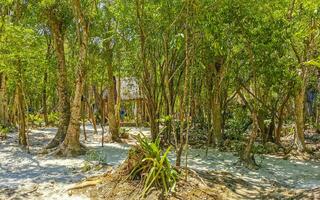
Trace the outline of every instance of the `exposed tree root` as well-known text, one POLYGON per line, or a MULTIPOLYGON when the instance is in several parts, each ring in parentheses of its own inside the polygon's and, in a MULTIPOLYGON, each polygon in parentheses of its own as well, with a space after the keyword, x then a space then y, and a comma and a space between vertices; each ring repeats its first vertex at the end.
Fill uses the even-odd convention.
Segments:
POLYGON ((88 149, 87 148, 84 144, 80 143, 80 149, 75 150, 67 147, 63 144, 62 144, 57 147, 49 149, 44 149, 39 153, 48 154, 50 156, 54 156, 69 157, 73 157, 77 156, 84 155, 88 149))
POLYGON ((78 183, 75 185, 67 189, 68 191, 71 190, 80 189, 91 186, 95 186, 103 181, 101 180, 103 179, 97 179, 95 180, 87 180, 83 182, 79 183, 78 183))

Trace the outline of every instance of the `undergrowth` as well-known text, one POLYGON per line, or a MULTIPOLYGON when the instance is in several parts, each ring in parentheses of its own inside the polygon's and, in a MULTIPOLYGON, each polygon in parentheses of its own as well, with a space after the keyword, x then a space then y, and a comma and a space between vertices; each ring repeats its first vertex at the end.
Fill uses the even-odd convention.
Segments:
POLYGON ((132 159, 131 163, 133 164, 131 169, 130 176, 133 179, 141 179, 143 183, 143 190, 141 196, 145 196, 145 195, 152 187, 156 187, 161 189, 166 195, 170 191, 174 190, 178 177, 178 172, 174 169, 169 161, 167 156, 170 151, 170 147, 163 152, 160 146, 160 139, 158 138, 153 142, 146 138, 147 137, 136 136, 138 145, 129 151, 129 160, 132 159))

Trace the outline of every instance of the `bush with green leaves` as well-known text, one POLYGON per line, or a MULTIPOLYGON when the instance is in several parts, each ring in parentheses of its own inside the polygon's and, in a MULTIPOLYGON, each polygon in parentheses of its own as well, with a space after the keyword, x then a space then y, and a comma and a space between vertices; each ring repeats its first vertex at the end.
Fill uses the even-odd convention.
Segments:
POLYGON ((128 139, 129 137, 129 131, 131 130, 126 128, 120 127, 120 131, 119 132, 120 138, 128 139))
POLYGON ((233 140, 242 140, 244 134, 251 124, 251 120, 248 112, 243 106, 239 105, 235 105, 232 113, 230 113, 227 116, 225 127, 225 133, 227 138, 233 140))
POLYGON ((136 138, 138 144, 133 148, 129 152, 129 161, 130 159, 134 160, 130 176, 133 179, 141 179, 144 185, 142 195, 143 196, 149 191, 151 187, 161 188, 166 194, 170 191, 174 190, 177 180, 178 176, 178 172, 174 169, 169 161, 168 156, 169 151, 170 153, 170 147, 163 152, 160 146, 160 139, 158 138, 152 143, 148 138, 138 135, 136 138))
POLYGON ((6 138, 8 133, 10 132, 10 129, 9 128, 4 126, 0 124, 0 138, 6 138))
POLYGON ((44 125, 44 120, 41 116, 40 114, 28 114, 28 120, 32 125, 41 126, 43 123, 44 125))
POLYGON ((52 112, 48 114, 48 120, 49 124, 56 125, 58 125, 59 119, 59 113, 55 112, 52 112))

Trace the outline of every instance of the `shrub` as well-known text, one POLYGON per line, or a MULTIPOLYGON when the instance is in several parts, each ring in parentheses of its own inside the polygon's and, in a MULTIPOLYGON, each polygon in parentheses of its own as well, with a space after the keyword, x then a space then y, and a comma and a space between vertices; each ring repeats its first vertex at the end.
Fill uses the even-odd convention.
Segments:
POLYGON ((48 116, 48 120, 49 124, 56 125, 58 125, 59 119, 59 113, 55 112, 51 112, 48 116))
POLYGON ((8 133, 9 133, 10 129, 8 127, 2 126, 0 123, 0 138, 6 139, 4 138, 6 138, 8 133))
POLYGON ((170 191, 174 189, 178 177, 178 173, 171 165, 169 161, 167 156, 170 151, 170 147, 163 153, 160 147, 160 140, 158 137, 154 143, 150 141, 145 137, 141 137, 139 134, 136 138, 138 143, 138 145, 129 151, 129 160, 132 159, 132 168, 130 175, 131 179, 141 179, 144 185, 142 195, 143 196, 154 186, 162 189, 166 194, 170 191))
POLYGON ((28 114, 28 121, 31 122, 32 125, 40 126, 44 123, 44 119, 39 115, 41 114, 28 114))
POLYGON ((123 128, 121 127, 119 132, 120 134, 119 133, 120 137, 120 138, 127 139, 129 138, 129 129, 123 128))

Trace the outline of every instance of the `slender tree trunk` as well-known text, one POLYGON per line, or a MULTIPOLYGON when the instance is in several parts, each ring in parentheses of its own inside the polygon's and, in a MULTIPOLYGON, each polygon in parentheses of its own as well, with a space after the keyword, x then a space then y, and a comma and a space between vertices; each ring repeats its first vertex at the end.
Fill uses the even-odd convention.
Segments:
POLYGON ((42 97, 42 102, 43 112, 45 124, 47 127, 48 123, 48 119, 47 104, 47 88, 46 90, 47 80, 48 75, 47 71, 45 71, 43 81, 42 97))
POLYGON ((87 101, 87 105, 89 113, 89 119, 91 119, 91 123, 93 124, 94 132, 94 134, 97 134, 97 126, 95 116, 93 112, 93 109, 90 103, 87 101))
POLYGON ((219 147, 221 147, 223 143, 222 126, 222 113, 221 108, 222 102, 222 83, 224 79, 225 68, 224 59, 220 57, 215 63, 215 70, 214 68, 215 73, 214 86, 212 99, 213 97, 212 104, 213 102, 212 109, 212 119, 213 133, 216 139, 217 145, 219 147))
POLYGON ((85 102, 85 98, 82 98, 81 105, 82 124, 83 132, 85 141, 87 141, 87 137, 85 124, 86 114, 85 102))
POLYGON ((0 124, 5 125, 5 126, 9 124, 8 106, 7 99, 6 82, 6 77, 4 73, 2 72, 0 72, 0 124))
POLYGON ((147 57, 146 48, 146 38, 144 26, 144 1, 140 0, 136 0, 136 13, 138 21, 140 42, 140 55, 142 62, 143 72, 142 81, 147 102, 146 102, 149 119, 151 131, 151 136, 153 141, 158 137, 159 133, 159 124, 158 120, 159 114, 158 107, 157 88, 158 86, 156 77, 158 76, 156 68, 151 65, 147 57))
POLYGON ((46 147, 47 149, 54 148, 58 146, 62 143, 65 138, 68 126, 70 119, 70 104, 69 95, 67 87, 67 73, 65 59, 64 44, 63 27, 63 23, 57 19, 55 15, 51 15, 49 19, 49 23, 53 38, 54 42, 55 55, 57 59, 58 77, 58 84, 57 82, 58 90, 58 107, 59 117, 58 130, 55 136, 49 143, 46 147))
POLYGON ((19 61, 18 66, 18 76, 16 92, 16 100, 18 115, 19 133, 19 144, 24 146, 25 148, 27 145, 26 124, 25 117, 26 119, 25 110, 25 101, 23 91, 22 74, 22 70, 20 64, 21 64, 19 61))
POLYGON ((116 103, 116 80, 114 76, 112 61, 113 61, 113 48, 110 40, 108 40, 105 44, 106 61, 108 82, 107 89, 108 93, 107 98, 107 105, 108 109, 107 111, 109 126, 109 130, 111 134, 112 138, 112 141, 118 141, 120 140, 119 136, 120 122, 116 117, 116 112, 120 112, 115 108, 117 108, 116 103))
POLYGON ((244 150, 240 156, 241 161, 247 165, 247 166, 251 168, 252 167, 256 167, 256 165, 252 152, 253 145, 256 139, 258 133, 259 127, 258 122, 257 115, 255 110, 253 110, 251 115, 253 123, 251 124, 253 125, 249 140, 249 141, 244 150))
POLYGON ((275 143, 279 145, 281 144, 280 137, 281 139, 281 133, 282 129, 283 121, 285 106, 289 99, 290 95, 288 94, 287 94, 283 102, 280 107, 279 111, 278 122, 277 127, 275 133, 275 143))
POLYGON ((184 146, 185 148, 186 135, 185 131, 188 131, 185 128, 186 124, 188 129, 189 128, 188 121, 189 115, 188 110, 189 112, 188 106, 190 102, 188 96, 189 98, 190 72, 191 58, 190 53, 191 49, 190 44, 191 46, 190 37, 190 31, 189 14, 191 3, 192 2, 188 1, 186 3, 186 26, 187 26, 185 30, 185 62, 184 77, 183 94, 181 98, 180 105, 180 117, 179 115, 180 121, 180 142, 179 147, 176 154, 176 166, 180 166, 181 164, 181 159, 183 148, 184 146))

